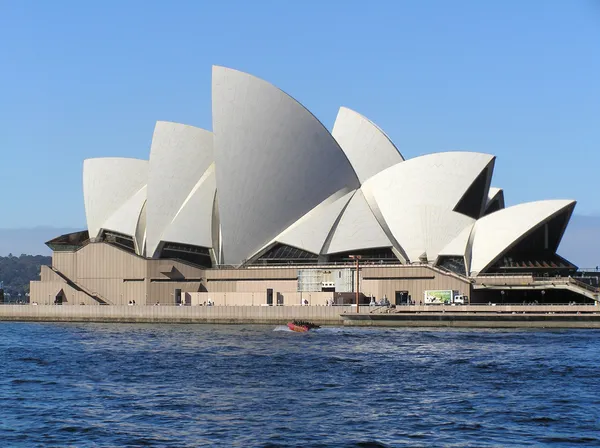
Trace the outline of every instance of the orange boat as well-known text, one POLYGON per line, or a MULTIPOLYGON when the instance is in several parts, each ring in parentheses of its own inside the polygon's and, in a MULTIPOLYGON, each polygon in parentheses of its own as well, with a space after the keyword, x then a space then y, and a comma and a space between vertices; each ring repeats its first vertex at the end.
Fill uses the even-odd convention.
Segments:
POLYGON ((294 320, 295 321, 289 322, 287 324, 288 328, 292 331, 299 332, 307 332, 312 329, 317 329, 321 327, 311 322, 294 320))

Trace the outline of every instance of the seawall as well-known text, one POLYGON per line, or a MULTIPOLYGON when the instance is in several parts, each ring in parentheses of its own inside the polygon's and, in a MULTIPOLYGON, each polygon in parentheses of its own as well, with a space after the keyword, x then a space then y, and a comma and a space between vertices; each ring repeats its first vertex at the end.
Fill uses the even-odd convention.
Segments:
POLYGON ((2 305, 0 309, 0 321, 88 322, 157 323, 195 323, 218 324, 284 324, 293 319, 306 320, 323 325, 342 325, 341 314, 351 307, 284 306, 214 306, 210 307, 202 306, 78 306, 30 305, 2 305))
POLYGON ((600 328, 600 306, 503 306, 499 307, 483 306, 447 307, 401 307, 395 310, 362 307, 360 313, 356 313, 355 308, 350 306, 275 306, 215 306, 211 307, 195 306, 99 306, 1 305, 0 310, 0 321, 69 322, 163 323, 244 324, 260 324, 281 325, 293 319, 306 320, 322 325, 342 326, 431 327, 521 328, 600 328))

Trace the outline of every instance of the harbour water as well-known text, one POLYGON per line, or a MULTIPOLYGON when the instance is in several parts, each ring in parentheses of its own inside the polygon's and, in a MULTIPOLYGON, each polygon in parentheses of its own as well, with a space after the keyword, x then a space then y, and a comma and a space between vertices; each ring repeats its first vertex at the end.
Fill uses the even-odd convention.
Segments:
POLYGON ((513 330, 326 328, 305 334, 288 332, 285 327, 129 324, 56 324, 0 322, 0 438, 3 446, 173 446, 307 447, 446 446, 600 446, 600 330, 513 330))

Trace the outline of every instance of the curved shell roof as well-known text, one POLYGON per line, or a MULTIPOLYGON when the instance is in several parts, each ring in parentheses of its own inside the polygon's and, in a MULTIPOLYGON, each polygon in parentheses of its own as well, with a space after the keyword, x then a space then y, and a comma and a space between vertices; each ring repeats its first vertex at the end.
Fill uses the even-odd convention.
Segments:
POLYGON ((405 160, 386 134, 376 125, 365 117, 350 109, 341 106, 338 113, 333 129, 332 134, 344 152, 354 168, 361 183, 383 170, 405 160))
MULTIPOLYGON (((107 219, 102 226, 103 229, 118 232, 127 235, 137 235, 137 231, 142 209, 146 203, 147 191, 146 184, 143 187, 120 206, 118 210, 107 219)), ((136 253, 141 254, 142 242, 136 238, 136 253)))
MULTIPOLYGON (((168 122, 157 122, 154 132, 150 153, 148 180, 148 201, 146 207, 147 228, 146 233, 147 243, 146 250, 147 256, 153 256, 163 238, 163 234, 176 216, 187 197, 202 176, 213 162, 213 136, 211 132, 191 126, 168 122)), ((198 220, 210 220, 210 213, 207 218, 196 214, 194 218, 198 220)))
POLYGON ((471 243, 470 238, 475 222, 472 224, 467 226, 452 240, 439 252, 438 256, 464 256, 470 251, 471 243))
POLYGON ((219 212, 222 237, 222 263, 239 264, 249 258, 269 241, 341 188, 356 189, 360 185, 352 167, 333 137, 313 115, 293 98, 267 82, 245 73, 222 67, 213 67, 213 125, 219 212))
POLYGON ((315 254, 320 254, 325 243, 340 214, 355 192, 353 191, 348 192, 346 188, 338 192, 316 207, 276 238, 276 241, 285 244, 308 251, 315 254))
POLYGON ((405 160, 384 132, 365 117, 349 109, 341 107, 331 134, 302 104, 269 83, 245 73, 222 67, 213 67, 213 132, 177 123, 157 122, 153 137, 149 161, 121 158, 88 159, 84 163, 84 196, 89 235, 94 239, 103 228, 131 236, 138 254, 159 258, 164 241, 212 249, 217 263, 240 265, 253 260, 274 244, 289 245, 319 255, 323 261, 331 254, 391 247, 401 262, 435 262, 439 256, 463 256, 468 273, 475 275, 485 270, 521 241, 537 243, 537 237, 523 240, 547 221, 553 243, 560 240, 559 227, 566 225, 575 201, 545 201, 504 208, 503 190, 489 187, 495 160, 493 155, 471 152, 444 152, 405 160))
POLYGON ((490 187, 485 207, 484 215, 490 213, 490 210, 494 210, 496 208, 501 209, 505 208, 505 203, 503 189, 495 187, 490 187))
POLYGON ((472 275, 482 272, 503 255, 507 250, 533 230, 560 213, 566 212, 571 213, 576 203, 572 200, 547 200, 520 204, 503 209, 479 219, 474 227, 470 270, 472 275))
MULTIPOLYGON (((85 211, 90 238, 97 237, 107 220, 146 185, 148 176, 148 162, 143 160, 126 158, 98 158, 85 160, 83 168, 83 184, 85 211)), ((127 225, 117 218, 118 227, 127 225)), ((137 215, 134 222, 137 223, 137 215)))
POLYGON ((176 242, 209 248, 212 247, 212 221, 213 204, 216 187, 215 169, 213 163, 205 172, 191 191, 172 221, 162 234, 161 240, 167 242, 176 242))
POLYGON ((334 228, 332 237, 325 251, 326 254, 338 253, 372 248, 391 247, 392 244, 370 209, 364 196, 360 188, 356 192, 343 212, 337 226, 334 228))
POLYGON ((460 152, 445 152, 418 157, 393 166, 372 177, 362 187, 371 209, 375 211, 382 227, 387 228, 410 262, 416 262, 426 254, 428 260, 435 260, 439 252, 466 227, 473 223, 475 219, 453 211, 467 191, 482 172, 493 164, 494 156, 480 153, 460 152))

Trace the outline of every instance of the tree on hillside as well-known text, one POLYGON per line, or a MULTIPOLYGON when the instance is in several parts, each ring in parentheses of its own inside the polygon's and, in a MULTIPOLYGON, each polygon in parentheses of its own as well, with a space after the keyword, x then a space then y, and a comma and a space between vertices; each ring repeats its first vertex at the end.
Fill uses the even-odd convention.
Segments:
POLYGON ((29 292, 29 282, 33 280, 39 280, 41 265, 51 265, 51 257, 49 256, 20 254, 19 258, 11 254, 5 257, 0 257, 0 280, 3 284, 4 292, 6 296, 10 295, 10 300, 14 302, 20 296, 23 301, 29 292))

